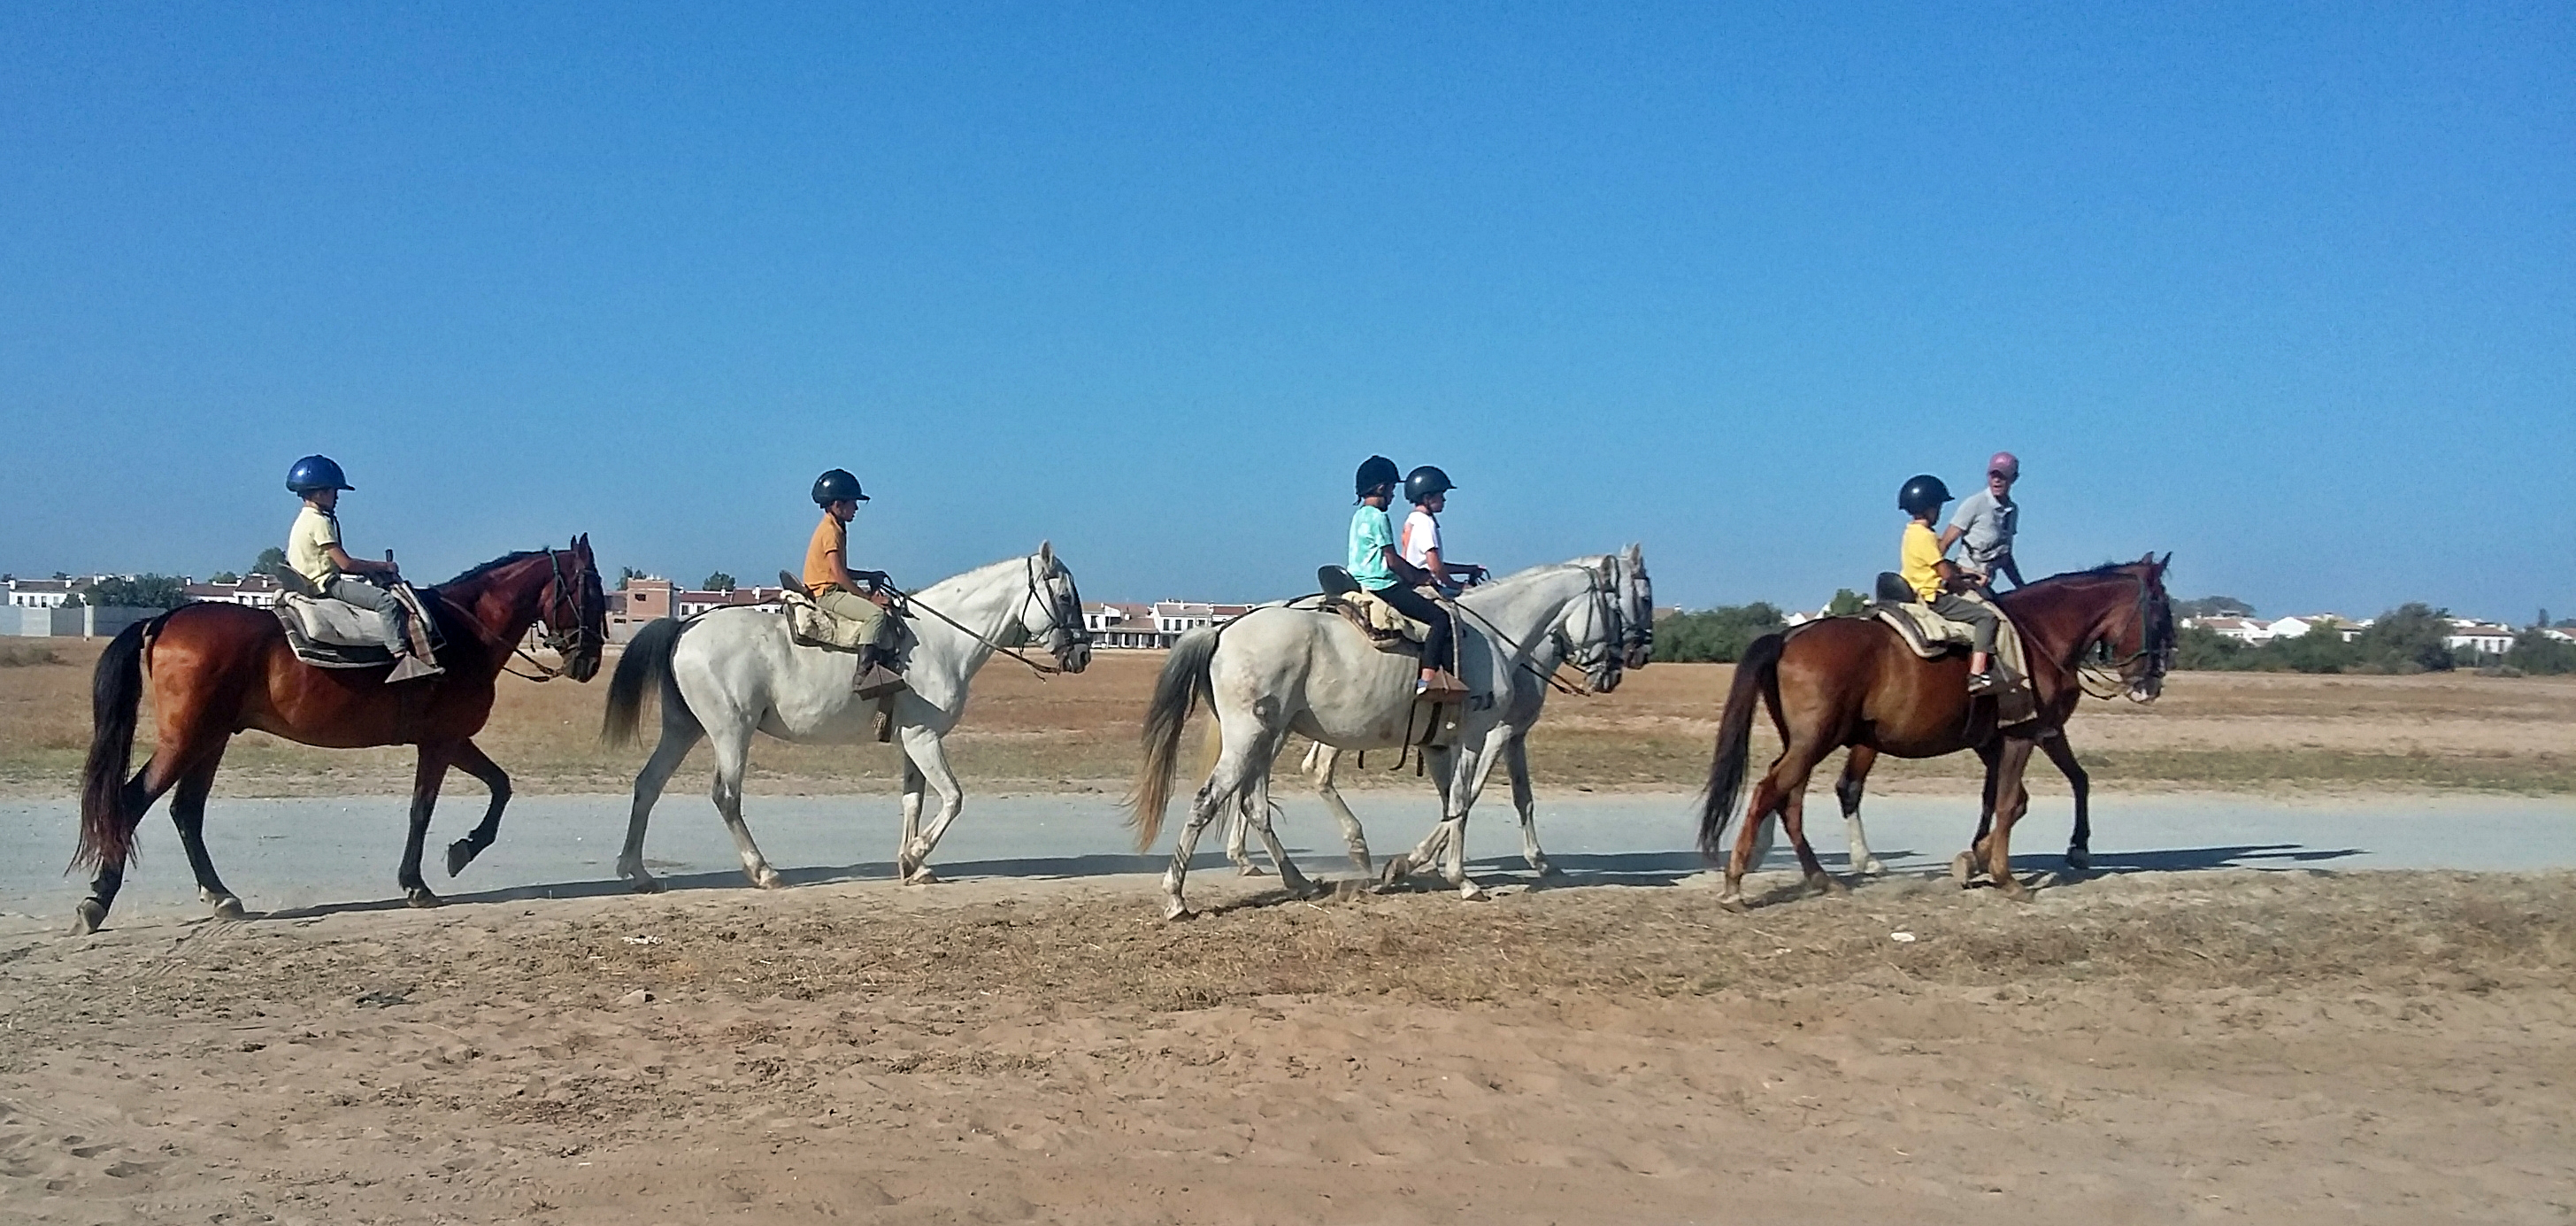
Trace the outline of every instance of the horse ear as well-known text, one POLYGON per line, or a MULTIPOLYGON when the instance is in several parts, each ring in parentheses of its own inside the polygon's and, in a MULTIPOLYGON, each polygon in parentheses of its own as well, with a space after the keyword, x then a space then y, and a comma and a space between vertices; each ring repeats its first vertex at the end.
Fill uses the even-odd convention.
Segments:
POLYGON ((1037 556, 1043 561, 1052 562, 1054 557, 1050 540, 1042 540, 1037 556))

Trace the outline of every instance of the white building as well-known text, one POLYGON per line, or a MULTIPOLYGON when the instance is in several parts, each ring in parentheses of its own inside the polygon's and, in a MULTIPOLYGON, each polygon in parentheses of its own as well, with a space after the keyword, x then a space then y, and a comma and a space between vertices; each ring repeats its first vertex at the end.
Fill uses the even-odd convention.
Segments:
POLYGON ((2444 637, 2445 646, 2456 650, 2464 647, 2481 654, 2501 655, 2510 650, 2519 633, 2512 626, 2496 623, 2481 622, 2471 619, 2452 619, 2452 632, 2444 637))
POLYGON ((1096 649, 1168 649, 1182 635, 1196 629, 1223 624, 1245 614, 1251 605, 1165 600, 1148 604, 1129 602, 1104 602, 1084 605, 1084 623, 1096 649))
POLYGON ((2223 637, 2254 645, 2270 641, 2272 634, 2266 623, 2250 618, 2234 616, 2214 616, 2186 619, 2182 623, 2185 627, 2206 629, 2223 637))
POLYGON ((5 580, 8 606, 19 608, 58 608, 64 605, 80 582, 67 579, 23 579, 10 577, 5 580))
POLYGON ((258 608, 275 608, 283 591, 278 581, 269 575, 253 573, 231 583, 210 582, 202 584, 188 581, 183 588, 186 599, 192 602, 232 603, 258 608))
POLYGON ((2330 628, 2346 642, 2354 641, 2370 621, 2347 619, 2332 613, 2286 616, 2263 625, 2268 638, 2299 638, 2313 630, 2330 628))

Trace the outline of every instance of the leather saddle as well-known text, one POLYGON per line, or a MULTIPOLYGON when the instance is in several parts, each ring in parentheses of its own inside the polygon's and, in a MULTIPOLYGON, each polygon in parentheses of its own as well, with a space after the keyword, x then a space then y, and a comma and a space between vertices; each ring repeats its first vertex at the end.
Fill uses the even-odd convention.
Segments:
MULTIPOLYGON (((866 624, 839 616, 822 607, 805 589, 801 580, 783 569, 779 574, 783 591, 781 600, 792 640, 801 645, 837 651, 856 652, 866 645, 866 624)), ((887 616, 896 615, 889 609, 887 616)))
POLYGON ((1339 614, 1381 651, 1418 656, 1430 627, 1407 616, 1360 586, 1344 567, 1329 565, 1318 568, 1318 582, 1323 594, 1314 608, 1339 614))

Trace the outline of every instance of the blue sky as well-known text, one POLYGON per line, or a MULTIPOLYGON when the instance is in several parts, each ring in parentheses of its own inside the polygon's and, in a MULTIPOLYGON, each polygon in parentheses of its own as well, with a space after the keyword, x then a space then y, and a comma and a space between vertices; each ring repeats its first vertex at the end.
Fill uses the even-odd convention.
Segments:
POLYGON ((1351 468, 1373 450, 1451 472, 1453 552, 1504 569, 1643 540, 1666 601, 1814 603, 1893 564, 1898 483, 1924 469, 1965 490, 1998 446, 2025 457, 2025 569, 2051 571, 2171 549, 2181 593, 2231 592, 2272 613, 2431 601, 2485 616, 2576 615, 2576 7, 2530 6, 939 6, 851 9, 738 6, 24 6, 0 8, 0 441, 8 458, 0 570, 237 568, 287 529, 286 464, 320 450, 353 472, 343 516, 354 548, 394 548, 422 576, 588 530, 609 566, 758 578, 800 559, 816 471, 850 466, 873 492, 853 552, 915 584, 1053 539, 1094 597, 1291 595, 1341 549, 1351 468))

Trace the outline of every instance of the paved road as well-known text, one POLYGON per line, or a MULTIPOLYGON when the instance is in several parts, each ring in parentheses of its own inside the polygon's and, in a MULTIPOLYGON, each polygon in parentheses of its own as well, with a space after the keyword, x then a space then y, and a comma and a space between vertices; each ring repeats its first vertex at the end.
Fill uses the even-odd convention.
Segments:
MULTIPOLYGON (((2096 802, 2095 867, 2106 870, 2272 867, 2522 870, 2576 868, 2576 803, 2564 798, 2449 797, 2292 802, 2202 794, 2102 798, 2096 802)), ((227 882, 253 910, 287 910, 391 900, 406 806, 401 798, 214 800, 208 811, 209 848, 227 882)), ((443 879, 443 847, 480 817, 481 797, 467 794, 442 805, 426 859, 433 886, 457 900, 573 896, 623 890, 612 878, 625 821, 625 797, 524 797, 512 805, 500 841, 458 880, 443 879)), ((1115 797, 1096 795, 975 796, 933 860, 944 876, 1066 877, 1159 871, 1165 858, 1132 855, 1115 797)), ((1558 794, 1542 800, 1541 836, 1552 857, 1577 880, 1662 882, 1699 870, 1686 796, 1558 794)), ((793 883, 890 876, 898 818, 893 797, 752 797, 747 815, 764 850, 793 883)), ((67 802, 0 802, 0 917, 65 922, 84 884, 60 874, 74 843, 75 811, 67 802)), ((647 849, 654 870, 676 888, 744 888, 727 835, 703 797, 676 795, 665 799, 647 849)), ((1869 801, 1872 846, 1893 871, 1935 871, 1964 844, 1975 814, 1954 797, 1887 796, 1869 801)), ((143 857, 117 907, 123 916, 190 916, 203 913, 175 835, 159 808, 144 826, 143 857)), ((1290 796, 1277 826, 1303 868, 1330 876, 1349 874, 1334 824, 1316 800, 1290 796)), ((1381 855, 1411 846, 1437 816, 1428 794, 1360 793, 1353 798, 1381 855)), ((1479 874, 1501 882, 1521 873, 1517 825, 1506 804, 1480 808, 1469 843, 1479 874)), ((2066 800, 2044 797, 2019 831, 2017 862, 2054 869, 2070 824, 2066 800)), ((1818 794, 1809 834, 1831 867, 1845 864, 1843 834, 1828 795, 1818 794)), ((1212 835, 1200 863, 1219 868, 1212 835)))

